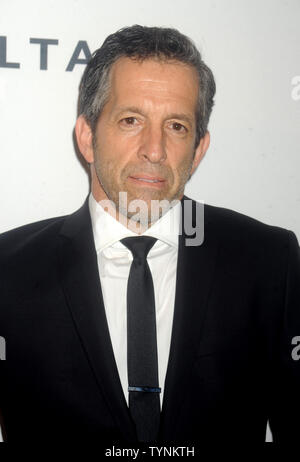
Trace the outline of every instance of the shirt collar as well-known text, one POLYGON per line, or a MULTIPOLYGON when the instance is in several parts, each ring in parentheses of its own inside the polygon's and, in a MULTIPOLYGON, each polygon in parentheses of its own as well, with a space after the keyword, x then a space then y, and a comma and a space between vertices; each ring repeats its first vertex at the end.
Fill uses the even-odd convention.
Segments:
MULTIPOLYGON (((88 201, 92 224, 96 250, 97 252, 101 252, 105 248, 110 246, 126 237, 137 236, 137 234, 130 230, 106 211, 103 208, 95 199, 92 193, 90 193, 88 201)), ((178 240, 180 221, 181 204, 179 201, 175 206, 171 208, 158 220, 141 235, 154 237, 174 247, 178 248, 178 240)))

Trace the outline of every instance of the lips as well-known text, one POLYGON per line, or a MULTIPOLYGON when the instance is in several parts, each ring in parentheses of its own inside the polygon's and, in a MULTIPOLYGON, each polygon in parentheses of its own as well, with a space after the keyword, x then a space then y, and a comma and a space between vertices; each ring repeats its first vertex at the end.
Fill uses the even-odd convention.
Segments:
POLYGON ((151 176, 143 174, 137 174, 133 176, 130 176, 130 178, 147 182, 152 182, 150 183, 159 182, 164 182, 165 180, 166 179, 156 176, 151 176))
POLYGON ((166 184, 166 180, 161 177, 155 176, 146 175, 141 173, 142 174, 135 174, 134 176, 130 176, 129 175, 128 180, 137 186, 153 188, 158 189, 162 189, 164 188, 166 184))

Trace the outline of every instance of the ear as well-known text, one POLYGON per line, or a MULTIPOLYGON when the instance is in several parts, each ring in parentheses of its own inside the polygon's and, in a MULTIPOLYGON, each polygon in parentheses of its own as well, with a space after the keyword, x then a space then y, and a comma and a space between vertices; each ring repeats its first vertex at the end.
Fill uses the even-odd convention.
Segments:
POLYGON ((198 146, 196 150, 190 175, 191 177, 192 175, 198 166, 200 162, 204 156, 209 146, 210 142, 210 135, 209 131, 206 131, 205 135, 201 138, 198 146))
POLYGON ((83 115, 80 115, 76 121, 75 130, 76 138, 79 149, 81 153, 87 162, 90 163, 94 162, 94 157, 92 141, 92 131, 90 126, 83 115))

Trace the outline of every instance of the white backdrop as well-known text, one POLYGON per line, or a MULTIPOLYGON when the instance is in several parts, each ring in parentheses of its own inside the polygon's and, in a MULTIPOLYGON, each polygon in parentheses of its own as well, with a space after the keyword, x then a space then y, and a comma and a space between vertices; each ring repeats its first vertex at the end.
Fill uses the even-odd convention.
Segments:
MULTIPOLYGON (((217 88, 216 101, 210 123, 211 145, 198 170, 186 187, 185 194, 209 204, 230 208, 268 223, 293 230, 300 240, 300 156, 299 152, 300 92, 300 0, 153 0, 149 1, 97 0, 0 0, 0 154, 1 158, 0 183, 1 216, 0 232, 41 219, 69 213, 81 206, 88 192, 88 178, 74 151, 73 140, 78 87, 85 64, 75 64, 73 70, 65 71, 78 44, 85 42, 91 52, 100 46, 107 35, 124 26, 135 24, 175 27, 192 38, 199 47, 204 59, 214 72, 217 88), (48 46, 47 63, 40 61, 40 44, 32 43, 32 39, 50 39, 56 41, 48 46)), ((77 60, 84 60, 86 54, 82 50, 77 60)), ((268 431, 267 440, 272 439, 268 431)))

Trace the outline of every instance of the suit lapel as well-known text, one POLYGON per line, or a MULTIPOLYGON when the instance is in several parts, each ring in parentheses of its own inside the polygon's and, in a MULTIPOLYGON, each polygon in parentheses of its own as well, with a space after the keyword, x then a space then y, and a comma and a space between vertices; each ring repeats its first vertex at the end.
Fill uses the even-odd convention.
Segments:
POLYGON ((105 311, 99 276, 97 260, 87 199, 84 205, 76 212, 67 218, 60 234, 60 274, 65 294, 72 317, 89 362, 101 391, 116 423, 124 437, 132 441, 136 439, 135 431, 123 392, 113 352, 105 311))
POLYGON ((181 404, 189 390, 189 376, 192 370, 200 345, 209 292, 212 284, 218 246, 218 240, 210 226, 209 215, 205 212, 209 209, 204 205, 204 226, 205 238, 201 246, 186 246, 186 238, 192 237, 185 232, 185 220, 191 220, 192 226, 196 227, 195 212, 199 204, 193 200, 192 217, 188 209, 184 214, 185 200, 192 200, 183 195, 182 202, 181 227, 182 231, 179 237, 179 241, 174 314, 169 359, 165 383, 163 404, 161 417, 160 438, 172 440, 178 419, 181 404))

